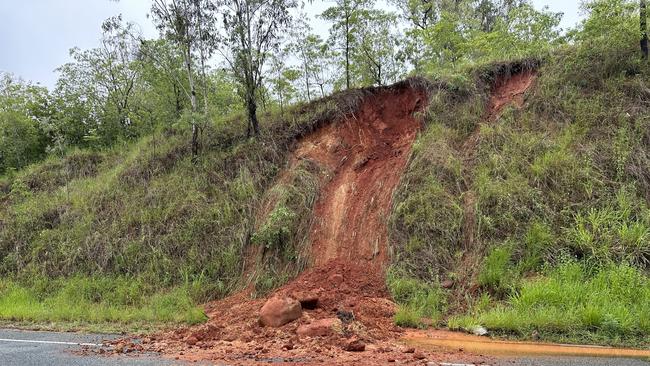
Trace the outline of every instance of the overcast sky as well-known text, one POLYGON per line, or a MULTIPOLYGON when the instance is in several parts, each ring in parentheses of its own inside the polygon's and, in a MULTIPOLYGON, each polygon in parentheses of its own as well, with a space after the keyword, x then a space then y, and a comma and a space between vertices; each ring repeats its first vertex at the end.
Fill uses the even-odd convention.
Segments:
MULTIPOLYGON (((147 16, 150 5, 150 0, 123 0, 116 2, 105 0, 0 0, 0 13, 2 17, 0 24, 0 71, 10 72, 25 79, 40 83, 49 87, 53 87, 57 76, 54 69, 70 60, 68 50, 74 46, 84 49, 98 46, 101 24, 106 18, 123 13, 124 20, 136 22, 145 36, 150 37, 156 36, 156 32, 147 16)), ((579 16, 579 5, 577 0, 532 0, 536 7, 548 6, 551 10, 565 13, 562 25, 565 29, 577 23, 579 16)), ((315 0, 306 10, 311 14, 318 14, 330 4, 315 0)), ((327 34, 326 24, 319 20, 313 24, 316 32, 320 34, 327 34)))

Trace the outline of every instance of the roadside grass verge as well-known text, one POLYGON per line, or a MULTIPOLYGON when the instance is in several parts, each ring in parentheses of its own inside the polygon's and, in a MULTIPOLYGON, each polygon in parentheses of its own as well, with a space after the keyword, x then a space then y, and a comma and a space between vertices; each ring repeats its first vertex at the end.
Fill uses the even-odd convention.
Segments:
POLYGON ((549 268, 543 276, 522 281, 520 289, 501 302, 494 303, 487 307, 476 306, 468 315, 456 316, 448 319, 448 327, 453 330, 462 330, 469 331, 477 326, 483 326, 496 335, 510 335, 522 338, 537 338, 554 341, 581 342, 614 345, 642 345, 650 342, 650 280, 643 272, 628 264, 612 264, 599 268, 593 268, 583 263, 570 261, 553 268, 549 268))
POLYGON ((178 286, 166 291, 156 290, 138 279, 98 277, 75 277, 64 279, 44 279, 33 281, 31 285, 25 285, 9 280, 0 280, 0 321, 26 327, 35 326, 58 329, 91 329, 97 331, 124 331, 151 330, 176 325, 189 325, 204 322, 207 318, 203 311, 192 299, 192 284, 178 286))

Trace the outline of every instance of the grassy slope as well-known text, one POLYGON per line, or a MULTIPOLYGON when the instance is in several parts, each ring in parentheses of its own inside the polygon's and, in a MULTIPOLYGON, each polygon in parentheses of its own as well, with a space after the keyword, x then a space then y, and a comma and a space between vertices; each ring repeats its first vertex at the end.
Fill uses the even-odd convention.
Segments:
MULTIPOLYGON (((508 110, 495 126, 482 128, 475 167, 470 169, 465 166, 459 148, 480 120, 488 95, 486 84, 502 66, 494 65, 473 70, 474 77, 454 82, 459 87, 440 91, 433 96, 427 129, 416 144, 410 166, 396 195, 391 231, 397 259, 389 285, 398 290, 405 280, 418 279, 430 285, 446 279, 455 280, 455 290, 447 291, 446 302, 434 299, 429 304, 449 314, 467 314, 448 318, 450 328, 467 328, 481 324, 498 333, 529 337, 538 334, 543 338, 618 344, 649 342, 650 322, 650 280, 647 276, 650 265, 650 180, 650 73, 636 62, 635 49, 611 50, 618 55, 596 55, 573 49, 559 51, 543 63, 536 88, 528 94, 525 110, 508 110), (463 248, 463 200, 469 190, 476 194, 476 244, 471 248, 463 248)), ((397 318, 416 318, 427 313, 416 311, 423 307, 406 300, 397 318)))
POLYGON ((206 128, 202 153, 197 163, 192 163, 188 144, 189 138, 186 130, 169 129, 129 145, 121 145, 107 151, 72 151, 63 158, 50 158, 0 182, 0 314, 0 320, 27 322, 55 321, 60 322, 120 323, 139 328, 143 323, 196 323, 205 318, 195 304, 230 293, 242 283, 243 252, 253 243, 269 246, 266 257, 256 265, 261 269, 254 280, 262 293, 299 270, 299 265, 281 267, 274 264, 298 251, 293 248, 305 240, 304 218, 310 214, 311 203, 303 200, 315 196, 316 187, 303 183, 310 178, 308 170, 277 189, 274 211, 288 212, 297 219, 277 221, 263 217, 257 223, 255 213, 268 187, 285 163, 291 143, 323 122, 337 119, 354 109, 364 91, 350 91, 304 106, 297 106, 283 116, 278 113, 264 116, 264 134, 257 140, 242 139, 241 115, 215 122, 206 128), (263 238, 277 238, 277 244, 263 238))
MULTIPOLYGON (((422 326, 422 316, 458 329, 481 324, 494 331, 528 337, 535 331, 549 340, 561 337, 605 343, 643 343, 650 327, 648 264, 650 260, 650 156, 648 72, 632 62, 631 50, 614 50, 619 58, 593 57, 573 50, 559 52, 542 64, 538 85, 529 95, 525 110, 508 110, 497 125, 483 129, 474 167, 468 168, 459 153, 460 146, 481 121, 489 93, 489 84, 500 73, 511 71, 508 65, 488 65, 455 76, 435 85, 425 131, 415 144, 410 166, 395 197, 389 232, 397 262, 389 274, 389 285, 402 307, 395 321, 406 326, 422 326), (476 193, 476 246, 463 248, 463 202, 468 190, 476 193), (440 289, 440 280, 454 279, 453 290, 440 289)), ((72 151, 64 158, 53 158, 0 181, 0 275, 0 320, 117 323, 138 327, 145 323, 195 323, 204 318, 194 304, 229 293, 242 284, 243 257, 252 246, 266 246, 266 255, 256 263, 255 287, 263 293, 299 271, 306 261, 300 255, 311 216, 309 208, 318 193, 317 173, 308 163, 291 179, 267 192, 283 165, 295 138, 354 109, 365 91, 350 91, 280 115, 264 116, 265 131, 259 142, 241 139, 241 117, 213 123, 205 130, 203 154, 196 165, 190 161, 186 130, 168 130, 133 144, 102 152, 72 151)))

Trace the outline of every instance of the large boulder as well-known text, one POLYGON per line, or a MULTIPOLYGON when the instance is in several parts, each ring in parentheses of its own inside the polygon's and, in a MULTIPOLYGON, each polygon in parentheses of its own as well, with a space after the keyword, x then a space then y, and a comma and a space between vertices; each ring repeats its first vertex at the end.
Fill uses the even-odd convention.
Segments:
POLYGON ((272 297, 263 306, 260 311, 260 323, 265 326, 275 327, 279 327, 301 317, 302 313, 301 303, 294 299, 287 297, 272 297))
POLYGON ((303 337, 311 337, 328 336, 342 330, 342 322, 337 318, 327 318, 325 319, 316 320, 308 324, 302 325, 298 327, 297 332, 298 336, 303 337))

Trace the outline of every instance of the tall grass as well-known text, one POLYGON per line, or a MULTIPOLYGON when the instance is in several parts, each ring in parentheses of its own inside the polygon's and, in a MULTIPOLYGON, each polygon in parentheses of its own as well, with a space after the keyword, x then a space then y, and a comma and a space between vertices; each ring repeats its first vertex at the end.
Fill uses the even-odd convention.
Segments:
MULTIPOLYGON (((647 67, 640 66, 630 45, 619 43, 616 49, 608 49, 606 54, 619 53, 616 63, 595 56, 601 49, 578 45, 557 49, 540 64, 530 60, 476 66, 462 77, 449 76, 451 87, 439 89, 432 97, 425 130, 416 141, 410 163, 394 198, 389 230, 395 266, 423 283, 434 284, 440 278, 457 278, 457 293, 449 297, 448 310, 463 312, 470 303, 475 308, 492 309, 470 317, 452 317, 448 322, 453 329, 480 320, 482 324, 525 336, 534 330, 557 334, 569 334, 598 342, 609 337, 639 341, 645 338, 642 325, 627 324, 621 307, 614 308, 616 301, 601 304, 592 313, 602 318, 597 327, 589 328, 584 321, 591 310, 568 317, 563 316, 567 308, 582 306, 597 298, 613 295, 600 289, 591 274, 603 272, 594 278, 633 271, 644 281, 650 268, 650 208, 649 161, 650 141, 649 76, 647 67), (482 125, 475 149, 470 155, 464 150, 468 137, 482 121, 489 96, 491 81, 527 67, 537 68, 538 78, 533 88, 526 93, 524 109, 507 108, 496 123, 482 125), (532 280, 559 268, 566 270, 564 263, 568 257, 586 272, 581 281, 587 283, 566 306, 548 306, 538 312, 539 303, 518 306, 515 300, 534 291, 533 283, 549 288, 558 284, 550 280, 532 280), (470 228, 475 234, 472 247, 464 247, 463 237, 470 228), (467 210, 467 197, 474 197, 472 210, 467 210), (617 328, 608 323, 611 317, 623 326, 617 328), (475 221, 465 221, 467 214, 475 214, 475 221)), ((643 324, 645 314, 640 308, 630 312, 643 324)), ((578 281, 561 289, 571 291, 578 281)), ((640 305, 629 298, 630 307, 640 305)))
POLYGON ((398 304, 398 309, 394 317, 395 323, 399 326, 415 328, 424 327, 430 324, 436 324, 442 317, 445 310, 446 302, 446 294, 438 285, 428 284, 417 279, 409 277, 392 270, 388 272, 387 280, 387 284, 393 298, 398 304))
POLYGON ((591 267, 577 261, 571 261, 549 269, 545 276, 524 281, 518 291, 510 296, 505 302, 497 304, 490 308, 478 311, 473 315, 449 319, 449 327, 453 329, 470 329, 474 326, 481 325, 494 332, 513 334, 530 338, 535 331, 540 337, 551 339, 563 338, 575 341, 595 341, 608 344, 637 344, 650 341, 650 310, 647 305, 650 300, 650 280, 646 274, 627 264, 609 265, 601 268, 591 267))

